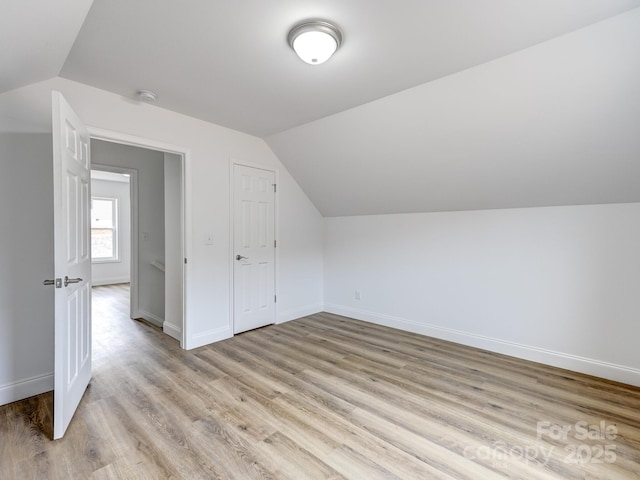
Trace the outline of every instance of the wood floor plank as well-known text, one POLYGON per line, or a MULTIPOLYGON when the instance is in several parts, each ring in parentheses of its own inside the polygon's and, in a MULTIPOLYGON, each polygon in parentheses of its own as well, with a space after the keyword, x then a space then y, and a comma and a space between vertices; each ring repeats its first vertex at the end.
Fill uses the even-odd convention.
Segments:
POLYGON ((431 475, 443 476, 442 472, 434 470, 427 464, 415 457, 378 437, 355 423, 348 417, 334 413, 330 410, 319 408, 313 403, 295 396, 286 394, 276 400, 276 402, 284 405, 286 409, 300 418, 306 418, 309 424, 321 426, 323 433, 328 436, 338 445, 347 445, 358 454, 375 458, 385 459, 386 468, 395 475, 401 478, 419 478, 431 475))
POLYGON ((254 444, 254 448, 261 451, 264 455, 270 458, 287 458, 290 460, 285 463, 274 462, 274 473, 277 479, 288 478, 299 480, 342 480, 346 478, 324 461, 319 458, 282 433, 276 432, 270 436, 254 444))
POLYGON ((63 440, 50 441, 53 397, 50 393, 0 407, 0 480, 47 479, 304 479, 540 479, 640 479, 640 388, 326 313, 244 333, 229 340, 183 352, 176 341, 149 324, 129 319, 127 284, 94 288, 93 318, 94 344, 93 379, 63 440), (597 437, 600 424, 616 430, 612 438, 597 437), (587 425, 591 438, 579 438, 579 427, 587 425), (565 437, 551 434, 568 428, 565 437))

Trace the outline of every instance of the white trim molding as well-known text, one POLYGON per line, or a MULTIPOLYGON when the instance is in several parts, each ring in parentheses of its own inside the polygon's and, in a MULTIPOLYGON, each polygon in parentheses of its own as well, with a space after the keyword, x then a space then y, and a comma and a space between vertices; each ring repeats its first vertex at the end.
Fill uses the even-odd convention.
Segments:
POLYGON ((181 341, 182 337, 182 332, 179 326, 177 326, 166 321, 162 324, 162 326, 163 332, 166 334, 179 341, 181 341))
POLYGON ((3 405, 17 401, 47 392, 52 391, 54 387, 54 373, 29 378, 8 384, 0 386, 0 405, 3 405))
POLYGON ((380 325, 428 336, 519 358, 569 370, 636 386, 640 386, 640 370, 633 368, 537 347, 517 343, 425 323, 421 323, 401 318, 334 304, 325 304, 325 312, 340 315, 380 325))
POLYGON ((223 327, 203 332, 193 336, 189 339, 192 343, 187 345, 185 348, 187 349, 191 349, 206 345, 227 339, 233 337, 233 330, 228 326, 223 327))
POLYGON ((159 328, 163 328, 164 320, 160 317, 156 315, 141 309, 139 309, 135 318, 140 318, 153 325, 159 328))
POLYGON ((282 312, 278 312, 276 324, 280 324, 324 311, 324 305, 320 303, 316 304, 310 305, 282 312))

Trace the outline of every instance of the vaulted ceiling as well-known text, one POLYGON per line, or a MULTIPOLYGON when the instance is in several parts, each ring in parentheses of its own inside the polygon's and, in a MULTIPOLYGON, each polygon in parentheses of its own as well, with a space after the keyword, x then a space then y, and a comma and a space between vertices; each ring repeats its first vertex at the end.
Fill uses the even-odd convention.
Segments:
POLYGON ((240 0, 160 0, 12 0, 2 5, 0 44, 12 47, 0 49, 0 93, 57 75, 130 97, 140 88, 153 90, 160 96, 156 105, 264 138, 324 215, 341 215, 610 202, 640 200, 640 146, 636 132, 640 109, 637 84, 640 78, 640 0, 357 0, 240 0), (326 18, 338 23, 346 35, 343 47, 323 66, 309 66, 298 60, 286 43, 286 33, 298 21, 314 17, 326 18))

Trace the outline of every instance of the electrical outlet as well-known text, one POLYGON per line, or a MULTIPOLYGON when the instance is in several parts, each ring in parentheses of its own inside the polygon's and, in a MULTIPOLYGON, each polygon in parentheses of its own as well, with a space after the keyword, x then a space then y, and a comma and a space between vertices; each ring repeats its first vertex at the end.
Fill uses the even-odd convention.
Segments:
POLYGON ((361 292, 358 290, 356 290, 355 293, 355 299, 357 300, 361 300, 361 292))

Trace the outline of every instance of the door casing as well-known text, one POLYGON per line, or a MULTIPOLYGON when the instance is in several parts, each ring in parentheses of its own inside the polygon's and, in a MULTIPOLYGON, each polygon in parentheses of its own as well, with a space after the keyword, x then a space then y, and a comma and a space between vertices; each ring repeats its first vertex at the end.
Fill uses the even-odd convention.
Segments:
MULTIPOLYGON (((191 336, 191 329, 189 324, 187 295, 188 289, 188 272, 187 268, 191 242, 191 218, 188 192, 190 192, 190 150, 187 148, 123 133, 87 126, 90 138, 120 144, 175 154, 181 157, 182 179, 182 256, 185 260, 182 264, 182 287, 183 309, 182 336, 180 344, 183 349, 192 348, 193 342, 191 336)), ((138 281, 137 263, 138 233, 137 218, 134 226, 134 199, 132 197, 132 227, 131 231, 132 241, 131 247, 132 251, 132 265, 131 274, 137 289, 138 281)), ((132 301, 131 312, 137 311, 137 305, 134 306, 132 301)), ((137 203, 135 209, 137 213, 137 203)))
MULTIPOLYGON (((234 165, 237 165, 275 172, 274 173, 276 186, 277 186, 274 201, 274 236, 277 243, 279 238, 279 187, 280 183, 279 178, 279 170, 267 166, 230 157, 229 162, 229 270, 229 329, 232 336, 234 331, 235 306, 234 297, 234 266, 236 261, 234 257, 234 216, 235 212, 234 205, 234 165)), ((279 261, 278 248, 276 246, 274 256, 274 289, 276 298, 278 294, 279 276, 279 261)), ((276 300, 275 307, 275 323, 278 324, 278 304, 276 300)))
POLYGON ((139 240, 138 235, 138 171, 135 169, 102 164, 98 164, 92 163, 91 168, 95 170, 105 171, 115 173, 127 173, 130 177, 129 185, 130 205, 130 293, 130 318, 135 318, 134 314, 138 311, 138 247, 139 240))

